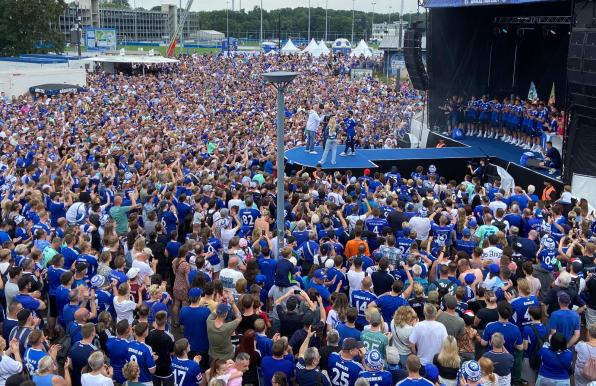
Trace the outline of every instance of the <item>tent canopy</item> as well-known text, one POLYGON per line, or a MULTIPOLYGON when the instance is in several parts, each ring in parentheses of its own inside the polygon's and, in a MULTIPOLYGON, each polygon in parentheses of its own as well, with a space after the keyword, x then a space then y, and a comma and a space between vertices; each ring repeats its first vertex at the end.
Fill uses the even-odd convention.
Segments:
POLYGON ((60 95, 58 94, 76 93, 84 90, 84 88, 77 85, 65 84, 43 84, 41 85, 33 86, 28 89, 31 94, 43 94, 49 96, 60 95))
POLYGON ((367 58, 372 56, 372 52, 371 50, 364 40, 361 40, 358 44, 356 48, 351 54, 351 56, 356 57, 365 56, 363 57, 367 58))
POLYGON ((321 48, 316 42, 314 38, 312 38, 307 47, 301 52, 307 54, 311 54, 314 57, 318 57, 324 54, 323 50, 321 48))
POLYGON ((321 40, 319 43, 319 47, 324 55, 326 55, 330 53, 330 51, 325 42, 323 41, 325 40, 321 40))
POLYGON ((288 54, 298 53, 302 52, 297 48, 291 40, 290 38, 288 41, 281 50, 281 53, 288 54))

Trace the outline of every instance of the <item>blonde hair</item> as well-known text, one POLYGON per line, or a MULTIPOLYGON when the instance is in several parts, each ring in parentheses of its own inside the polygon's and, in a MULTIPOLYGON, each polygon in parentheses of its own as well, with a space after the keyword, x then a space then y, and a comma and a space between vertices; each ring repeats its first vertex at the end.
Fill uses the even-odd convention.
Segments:
POLYGON ((521 278, 517 280, 517 284, 518 290, 520 293, 527 295, 531 293, 531 291, 529 283, 527 279, 525 278, 521 278))
POLYGON ((129 381, 135 381, 138 379, 140 371, 139 366, 136 361, 128 361, 124 366, 122 370, 124 377, 129 381))
POLYGON ((452 368, 459 368, 461 360, 459 355, 459 351, 456 339, 452 336, 448 336, 444 339, 441 350, 438 355, 438 363, 442 366, 452 368))
POLYGON ((332 116, 329 120, 327 126, 329 133, 330 134, 332 135, 336 133, 336 120, 335 116, 332 116))
POLYGON ((394 318, 393 320, 394 324, 398 327, 403 327, 406 325, 411 325, 413 321, 417 316, 413 308, 409 306, 402 306, 397 309, 394 314, 394 318))
POLYGON ((486 357, 482 357, 478 360, 482 373, 483 376, 487 376, 489 380, 492 384, 496 382, 496 377, 494 373, 494 365, 491 359, 490 359, 486 357))

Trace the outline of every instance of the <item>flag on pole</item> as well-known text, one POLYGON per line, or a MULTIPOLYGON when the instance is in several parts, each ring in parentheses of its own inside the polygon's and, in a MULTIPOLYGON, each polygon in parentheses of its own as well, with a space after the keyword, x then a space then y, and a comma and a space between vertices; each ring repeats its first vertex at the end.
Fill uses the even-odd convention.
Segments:
POLYGON ((534 101, 538 99, 538 97, 535 85, 533 81, 532 80, 528 94, 528 100, 533 102, 534 101))
POLYGON ((555 103, 555 83, 553 82, 549 98, 548 104, 550 105, 554 105, 555 103))

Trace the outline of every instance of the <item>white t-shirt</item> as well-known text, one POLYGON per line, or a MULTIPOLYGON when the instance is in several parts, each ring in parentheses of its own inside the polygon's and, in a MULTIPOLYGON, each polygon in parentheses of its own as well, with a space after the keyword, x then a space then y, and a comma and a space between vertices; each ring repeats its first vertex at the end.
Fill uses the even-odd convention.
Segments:
POLYGON ((503 252, 500 248, 494 246, 490 246, 483 249, 482 259, 483 261, 490 260, 492 264, 493 263, 498 264, 498 262, 502 256, 503 252))
POLYGON ((410 228, 416 231, 417 236, 417 240, 424 241, 428 238, 431 228, 431 224, 429 219, 425 217, 420 217, 416 216, 411 218, 409 222, 410 228))
POLYGON ((145 277, 149 277, 153 275, 155 273, 149 264, 143 261, 138 260, 134 259, 131 266, 139 269, 138 278, 141 283, 145 283, 144 282, 145 277))
POLYGON ((23 366, 21 362, 16 361, 10 357, 6 355, 2 355, 0 359, 0 386, 4 386, 6 382, 7 378, 15 374, 19 373, 23 370, 23 366))
POLYGON ((114 386, 113 380, 101 374, 93 375, 89 373, 86 373, 81 375, 81 386, 114 386))
POLYGON ((346 274, 349 284, 350 288, 349 293, 351 299, 351 295, 354 290, 360 290, 362 287, 362 281, 365 276, 366 273, 364 271, 358 272, 350 270, 346 274))
POLYGON ((133 311, 135 310, 137 305, 134 301, 130 300, 126 300, 119 302, 117 297, 114 297, 113 302, 114 306, 117 316, 117 322, 121 321, 126 319, 131 325, 134 319, 133 315, 133 311))
POLYGON ((417 353, 423 366, 430 363, 433 363, 434 356, 440 352, 444 340, 448 335, 445 327, 442 323, 435 321, 421 321, 415 325, 409 338, 410 342, 416 345, 417 353))
POLYGON ((222 283, 224 288, 230 289, 235 295, 236 292, 235 286, 238 280, 244 278, 243 274, 235 269, 225 268, 220 271, 220 276, 219 278, 222 283))

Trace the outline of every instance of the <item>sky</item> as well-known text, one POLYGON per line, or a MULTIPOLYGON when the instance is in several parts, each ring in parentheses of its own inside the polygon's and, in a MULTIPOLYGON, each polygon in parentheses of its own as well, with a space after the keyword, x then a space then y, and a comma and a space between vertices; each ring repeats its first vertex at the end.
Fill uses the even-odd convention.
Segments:
MULTIPOLYGON (((222 9, 226 9, 226 1, 228 1, 231 8, 232 0, 194 0, 191 11, 204 11, 222 9)), ((295 7, 300 6, 307 7, 309 0, 262 0, 263 8, 267 10, 289 7, 295 7)), ((349 0, 310 0, 311 7, 324 7, 327 1, 329 9, 352 9, 352 1, 349 0)), ((396 0, 375 0, 374 11, 380 13, 399 12, 401 5, 400 1, 396 0)), ((172 3, 179 4, 179 0, 129 0, 132 6, 142 7, 147 9, 157 5, 172 3)), ((354 5, 356 10, 370 12, 373 10, 373 0, 354 0, 354 5)), ((244 9, 251 9, 255 6, 260 4, 261 0, 234 0, 236 9, 239 7, 239 1, 244 9)), ((415 12, 417 7, 417 0, 404 0, 404 13, 415 12)), ((182 7, 186 5, 187 0, 182 0, 182 7)))

